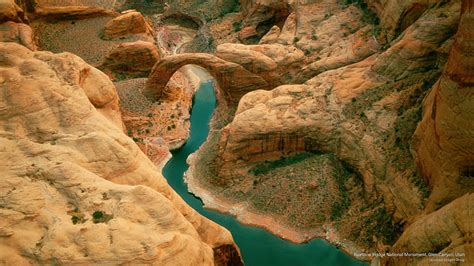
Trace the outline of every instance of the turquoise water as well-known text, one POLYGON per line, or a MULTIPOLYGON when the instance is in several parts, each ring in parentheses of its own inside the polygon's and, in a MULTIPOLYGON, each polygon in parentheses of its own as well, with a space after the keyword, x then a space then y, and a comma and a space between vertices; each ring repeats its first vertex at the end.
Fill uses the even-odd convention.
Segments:
POLYGON ((191 132, 189 140, 182 148, 172 153, 173 157, 166 165, 163 170, 163 175, 167 178, 168 182, 177 193, 191 206, 201 214, 227 228, 232 234, 241 252, 245 265, 252 266, 266 266, 289 265, 293 266, 314 265, 367 265, 354 259, 323 240, 317 239, 304 244, 294 244, 284 240, 262 229, 240 224, 234 217, 209 210, 204 209, 201 201, 189 193, 186 185, 183 180, 183 175, 188 168, 186 160, 189 155, 197 150, 206 139, 209 132, 209 123, 216 104, 216 100, 212 82, 203 82, 195 95, 190 119, 191 123, 191 132))

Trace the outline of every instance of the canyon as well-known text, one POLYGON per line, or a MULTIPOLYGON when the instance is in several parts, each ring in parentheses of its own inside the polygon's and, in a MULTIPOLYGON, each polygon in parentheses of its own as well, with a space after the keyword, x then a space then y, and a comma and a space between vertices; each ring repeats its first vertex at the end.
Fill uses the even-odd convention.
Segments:
POLYGON ((190 166, 184 178, 190 192, 202 200, 204 207, 235 216, 242 223, 257 226, 293 243, 304 243, 321 237, 358 259, 378 265, 423 265, 432 263, 431 257, 415 256, 376 257, 374 253, 462 254, 464 263, 473 263, 474 121, 474 2, 470 0, 422 1, 418 0, 239 0, 175 1, 103 0, 0 0, 0 170, 3 180, 0 189, 0 264, 69 264, 242 265, 244 257, 229 230, 206 217, 173 189, 161 169, 190 137, 190 113, 200 82, 213 77, 217 102, 206 142, 186 160, 190 166))

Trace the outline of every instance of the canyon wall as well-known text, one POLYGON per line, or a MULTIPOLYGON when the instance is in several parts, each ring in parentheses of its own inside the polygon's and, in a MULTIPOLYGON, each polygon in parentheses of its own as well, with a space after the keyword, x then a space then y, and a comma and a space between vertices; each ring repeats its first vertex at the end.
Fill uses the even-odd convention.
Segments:
MULTIPOLYGON (((474 144, 474 94, 473 90, 474 82, 474 60, 473 55, 474 35, 471 29, 474 25, 474 10, 472 1, 462 1, 461 16, 455 39, 450 52, 448 61, 439 80, 435 83, 424 100, 423 107, 423 117, 417 128, 413 137, 413 147, 416 159, 422 174, 430 186, 431 192, 422 215, 409 225, 391 249, 395 252, 428 252, 452 254, 465 254, 454 258, 463 260, 467 263, 474 261, 474 253, 472 215, 474 208, 474 192, 473 170, 474 154, 472 148, 474 144)), ((403 264, 416 265, 430 262, 430 258, 408 257, 399 257, 384 260, 388 264, 398 265, 403 264)))
MULTIPOLYGON (((254 45, 228 43, 218 45, 215 55, 195 53, 166 56, 155 47, 153 31, 148 21, 138 12, 119 14, 112 10, 127 7, 130 1, 20 1, 0 0, 0 88, 3 92, 0 98, 0 168, 5 180, 1 186, 0 261, 8 264, 25 263, 153 263, 163 265, 187 263, 203 265, 241 263, 239 253, 228 231, 197 214, 169 187, 157 168, 136 146, 162 153, 153 161, 159 165, 168 153, 161 150, 177 140, 170 133, 178 126, 182 142, 188 129, 175 121, 186 118, 192 93, 177 82, 183 77, 178 69, 187 64, 200 64, 215 77, 228 104, 218 110, 208 142, 196 160, 196 168, 204 166, 206 173, 194 173, 219 197, 242 202, 253 211, 274 215, 286 226, 305 231, 302 240, 323 235, 308 233, 315 228, 337 228, 337 233, 366 250, 405 252, 464 252, 472 261, 472 229, 471 222, 474 163, 473 98, 473 1, 389 0, 346 1, 278 1, 272 0, 240 1, 241 22, 234 30, 242 42, 254 45), (88 64, 92 62, 117 81, 122 97, 129 102, 120 105, 116 89, 105 74, 88 64), (82 55, 83 59, 68 53, 36 52, 58 43, 57 51, 70 49, 82 55), (87 37, 72 43, 68 40, 83 28, 88 28, 87 37), (32 24, 43 39, 42 47, 27 21, 37 19, 32 24), (219 121, 221 115, 234 116, 232 107, 236 107, 235 116, 230 123, 219 121), (158 138, 166 139, 168 144, 158 145, 158 138), (32 15, 29 20, 20 6, 32 15), (147 76, 151 72, 148 80, 134 78, 147 76), (154 102, 147 101, 141 90, 154 102)), ((170 7, 210 20, 235 9, 236 1, 170 1, 170 7)), ((381 260, 388 265, 428 263, 421 258, 395 258, 381 260)), ((164 1, 151 1, 163 7, 164 1)))
MULTIPOLYGON (((400 243, 396 241, 403 231, 409 230, 408 236, 418 231, 409 227, 415 223, 419 226, 426 215, 432 213, 432 217, 452 217, 444 211, 438 214, 434 211, 457 199, 464 206, 470 206, 471 197, 465 195, 474 190, 472 182, 473 111, 472 76, 472 29, 471 1, 422 1, 313 1, 293 3, 282 1, 240 1, 245 24, 245 17, 263 6, 281 5, 288 6, 289 14, 282 26, 272 20, 270 29, 257 45, 220 44, 215 54, 232 62, 238 62, 248 69, 256 70, 276 88, 269 91, 257 90, 244 95, 240 101, 233 121, 216 133, 211 145, 217 145, 201 157, 203 161, 214 167, 214 172, 206 172, 201 183, 216 191, 225 190, 218 196, 247 202, 253 211, 281 216, 260 203, 262 199, 251 191, 275 191, 275 184, 267 180, 273 176, 283 182, 287 182, 280 172, 319 174, 302 168, 303 163, 294 163, 294 169, 287 165, 301 153, 310 153, 314 156, 332 156, 334 165, 341 165, 361 182, 345 185, 352 201, 339 220, 325 218, 328 222, 340 224, 339 233, 365 247, 386 252, 395 244, 394 249, 403 251, 409 238, 403 234, 400 243), (257 51, 265 53, 271 50, 267 44, 283 46, 288 50, 295 49, 305 53, 304 59, 281 65, 281 70, 269 60, 257 60, 257 51), (386 226, 394 229, 388 236, 375 228, 386 226), (374 217, 378 224, 374 227, 370 217, 374 217), (263 175, 269 168, 273 167, 269 175, 263 175), (372 233, 363 231, 373 227, 372 233)), ((301 187, 286 193, 298 198, 303 191, 301 187)), ((304 221, 287 219, 283 214, 282 219, 289 225, 304 221)), ((442 230, 442 225, 429 222, 435 231, 442 230)), ((464 225, 461 234, 468 236, 472 232, 464 225)), ((442 239, 442 243, 457 243, 462 240, 442 239)), ((290 200, 283 199, 281 205, 291 205, 290 200)), ((440 252, 438 248, 427 248, 431 252, 440 252)))
POLYGON ((241 41, 249 38, 262 37, 268 30, 271 25, 276 24, 282 26, 287 17, 291 12, 292 8, 290 3, 295 1, 281 0, 258 0, 256 1, 240 0, 240 9, 243 17, 242 24, 242 28, 241 41))
MULTIPOLYGON (((15 31, 16 23, 6 22, 0 26, 8 29, 7 35, 2 31, 0 46, 0 147, 0 170, 3 182, 0 186, 0 264, 57 264, 80 263, 119 264, 123 263, 169 265, 183 264, 214 265, 241 264, 241 258, 229 232, 224 228, 201 216, 184 202, 169 186, 157 167, 147 158, 130 137, 126 136, 115 86, 105 74, 71 53, 54 54, 46 51, 35 51, 31 28, 24 24, 15 31)), ((23 14, 18 6, 13 6, 14 16, 2 16, 14 20, 23 21, 14 17, 23 14)))
POLYGON ((414 135, 414 149, 416 153, 416 158, 422 173, 432 188, 430 199, 426 207, 428 211, 435 210, 458 197, 474 190, 474 149, 474 100, 474 34, 471 30, 474 26, 474 11, 472 1, 463 1, 461 12, 461 17, 456 36, 449 55, 449 59, 439 80, 435 83, 424 101, 423 108, 423 117, 414 135))
MULTIPOLYGON (((375 57, 371 57, 358 63, 320 74, 301 85, 285 85, 277 88, 270 92, 258 91, 252 92, 244 96, 239 104, 234 121, 223 130, 219 155, 222 160, 220 175, 224 177, 234 168, 233 162, 241 162, 245 164, 246 159, 259 158, 276 159, 283 155, 303 150, 307 147, 312 147, 308 151, 318 150, 337 154, 361 173, 369 192, 373 192, 373 187, 382 176, 391 175, 386 164, 390 159, 390 147, 400 141, 399 132, 395 131, 400 119, 400 115, 412 108, 409 98, 420 97, 420 93, 427 90, 431 80, 438 75, 437 60, 445 60, 444 52, 437 51, 452 35, 458 22, 459 2, 453 2, 438 9, 434 9, 408 28, 403 37, 398 39, 390 48, 375 57), (288 141, 281 140, 293 136, 299 145, 284 145, 288 141), (448 12, 453 15, 448 17, 438 16, 444 12, 448 12), (377 148, 376 142, 385 143, 386 147, 377 148)), ((405 218, 417 212, 413 204, 412 211, 403 211, 405 218)), ((394 205, 403 208, 405 200, 394 205)))
MULTIPOLYGON (((467 264, 474 260, 473 248, 474 250, 473 237, 472 214, 474 210, 474 195, 472 191, 457 198, 436 211, 429 214, 417 218, 404 232, 393 246, 390 252, 399 253, 437 253, 448 254, 449 259, 459 259, 458 264, 462 261, 467 264)), ((401 257, 387 258, 382 260, 383 265, 429 265, 434 263, 430 257, 401 257)), ((450 264, 457 263, 453 260, 450 264)), ((433 256, 435 259, 440 257, 433 256)))
POLYGON ((445 4, 447 2, 432 0, 406 0, 402 1, 384 0, 368 0, 364 2, 376 13, 380 20, 380 25, 386 32, 388 38, 392 40, 412 24, 419 18, 420 18, 425 11, 431 8, 445 4))

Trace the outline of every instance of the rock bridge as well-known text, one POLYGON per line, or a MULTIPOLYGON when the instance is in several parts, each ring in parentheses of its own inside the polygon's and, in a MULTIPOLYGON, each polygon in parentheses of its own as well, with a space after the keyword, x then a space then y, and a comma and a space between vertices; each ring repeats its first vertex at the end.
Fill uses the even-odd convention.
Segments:
POLYGON ((245 93, 258 89, 266 89, 270 86, 262 77, 249 71, 239 64, 226 61, 214 55, 203 53, 183 53, 162 58, 155 64, 149 76, 144 93, 147 98, 153 101, 160 99, 163 95, 164 90, 169 80, 176 71, 185 65, 192 64, 200 66, 206 69, 214 78, 217 82, 220 89, 227 103, 232 104, 237 104, 239 100, 245 93))

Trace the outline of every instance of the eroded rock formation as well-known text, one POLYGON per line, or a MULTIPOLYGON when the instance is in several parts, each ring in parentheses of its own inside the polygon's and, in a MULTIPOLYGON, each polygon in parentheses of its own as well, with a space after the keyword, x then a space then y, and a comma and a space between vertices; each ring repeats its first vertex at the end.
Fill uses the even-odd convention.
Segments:
POLYGON ((301 68, 304 63, 305 59, 304 53, 296 47, 277 44, 249 45, 235 44, 228 43, 217 46, 216 56, 225 60, 239 64, 249 71, 259 75, 268 83, 270 88, 283 84, 291 83, 292 79, 301 68))
POLYGON ((69 1, 59 0, 18 0, 19 5, 27 12, 29 16, 33 18, 44 17, 51 19, 74 19, 98 16, 118 16, 117 12, 114 12, 114 8, 116 8, 121 1, 109 0, 103 0, 99 1, 91 0, 73 0, 69 1))
POLYGON ((412 24, 419 18, 420 18, 425 11, 436 6, 440 6, 445 4, 450 1, 422 0, 423 1, 417 0, 389 1, 377 0, 367 0, 366 2, 371 9, 375 11, 380 19, 380 24, 387 34, 389 39, 393 39, 412 24))
POLYGON ((36 39, 32 29, 29 25, 21 23, 16 23, 12 21, 8 21, 0 25, 0 42, 15 42, 20 44, 28 48, 34 52, 37 48, 36 39))
MULTIPOLYGON (((5 180, 0 187, 0 261, 7 264, 36 263, 154 263, 162 265, 191 264, 241 264, 241 259, 229 232, 192 211, 170 188, 156 169, 168 155, 168 147, 179 147, 187 135, 186 120, 192 94, 182 72, 170 79, 178 69, 187 64, 197 64, 207 69, 215 78, 228 105, 219 107, 207 145, 193 161, 200 186, 212 189, 220 199, 228 199, 258 213, 274 215, 288 230, 301 233, 293 242, 331 235, 334 224, 340 236, 367 250, 402 252, 461 252, 472 262, 472 220, 474 156, 473 93, 473 1, 368 0, 364 1, 240 1, 241 13, 232 15, 244 19, 240 24, 225 22, 244 43, 261 43, 257 45, 220 44, 215 54, 182 54, 160 58, 152 37, 150 25, 140 13, 128 10, 121 15, 113 10, 125 1, 53 0, 0 1, 0 23, 0 40, 12 43, 0 43, 0 143, 0 169, 5 180), (31 15, 32 26, 44 41, 41 48, 78 53, 89 63, 102 64, 102 69, 121 81, 117 83, 123 99, 130 101, 121 106, 127 117, 121 117, 117 92, 106 75, 69 53, 32 52, 36 49, 35 37, 20 6, 31 15), (220 117, 227 111, 232 116, 234 110, 236 106, 235 118, 229 124, 220 117), (147 76, 151 69, 148 81, 129 77, 147 76), (125 130, 122 121, 134 127, 125 130), (84 38, 71 42, 78 33, 84 38)), ((168 13, 197 19, 196 27, 206 24, 205 20, 236 10, 235 0, 174 1, 168 13)), ((387 265, 430 263, 429 258, 393 258, 381 260, 387 265)))
POLYGON ((242 24, 243 26, 242 33, 251 31, 253 34, 241 34, 240 39, 245 42, 252 38, 256 38, 257 39, 264 35, 273 24, 277 24, 281 27, 292 9, 290 5, 292 1, 282 0, 258 0, 256 1, 240 0, 240 6, 243 18, 242 24))
POLYGON ((474 191, 474 149, 474 97, 474 34, 471 30, 474 26, 474 9, 471 1, 463 1, 461 18, 452 48, 444 71, 440 79, 434 84, 423 105, 423 118, 414 134, 414 147, 422 174, 428 182, 432 191, 426 207, 427 211, 432 211, 459 197, 468 192, 474 191))
POLYGON ((144 93, 150 100, 155 101, 162 97, 166 85, 173 74, 180 68, 186 65, 191 64, 198 65, 208 70, 215 78, 227 102, 234 104, 247 92, 258 89, 267 88, 268 84, 263 78, 245 69, 241 65, 223 60, 213 55, 201 53, 193 53, 188 54, 184 53, 165 57, 159 60, 153 68, 151 73, 148 79, 144 93))
POLYGON ((125 11, 119 16, 111 20, 105 25, 104 34, 104 38, 111 39, 115 38, 124 37, 133 34, 147 34, 151 35, 152 31, 152 28, 141 13, 133 10, 128 10, 130 11, 125 11))
MULTIPOLYGON (((391 249, 392 252, 397 253, 437 253, 452 254, 449 258, 462 260, 466 263, 471 263, 474 259, 474 253, 471 252, 474 248, 473 239, 472 213, 474 212, 474 194, 470 192, 454 200, 435 212, 417 218, 415 222, 408 227, 391 249), (455 255, 455 253, 464 255, 455 255)), ((428 265, 433 263, 432 258, 428 257, 406 256, 398 256, 400 257, 387 258, 383 261, 388 265, 428 265)), ((440 258, 435 256, 431 257, 440 258)))
POLYGON ((1 215, 0 244, 0 261, 5 264, 70 263, 93 263, 114 264, 119 263, 173 265, 181 264, 210 265, 216 263, 240 262, 237 250, 228 231, 201 216, 188 206, 169 186, 158 170, 123 131, 115 88, 106 75, 85 63, 78 57, 68 53, 33 52, 15 43, 0 43, 0 107, 0 147, 2 181, 0 187, 1 215))
POLYGON ((25 22, 27 19, 22 9, 16 4, 14 0, 1 0, 0 3, 0 23, 3 22, 8 21, 21 22, 25 22))
MULTIPOLYGON (((206 163, 214 170, 204 172, 198 185, 222 192, 215 197, 249 203, 249 209, 264 214, 272 213, 295 228, 301 223, 317 225, 324 224, 324 220, 339 224, 339 233, 367 248, 386 252, 400 235, 404 224, 407 228, 421 213, 428 213, 473 190, 470 182, 472 155, 469 149, 472 145, 472 94, 469 89, 463 90, 472 79, 471 53, 469 15, 460 19, 461 1, 449 1, 437 4, 423 3, 424 7, 406 11, 415 1, 388 1, 377 13, 391 14, 393 18, 384 17, 382 25, 371 25, 373 14, 354 4, 343 7, 328 3, 308 3, 294 6, 283 27, 274 26, 260 43, 298 47, 307 55, 306 60, 297 63, 296 73, 291 80, 304 83, 282 85, 270 91, 257 90, 244 95, 240 101, 233 121, 211 137, 207 152, 195 164, 206 163), (265 199, 265 192, 278 191, 278 182, 268 181, 272 176, 284 182, 287 174, 301 172, 316 176, 320 173, 301 168, 307 164, 297 161, 292 173, 288 164, 297 159, 297 153, 314 152, 308 161, 323 156, 332 156, 334 165, 341 161, 345 170, 353 175, 339 188, 350 197, 350 204, 339 198, 334 201, 332 217, 322 217, 312 222, 287 208, 285 212, 272 211, 271 199, 278 198, 283 205, 294 206, 291 199, 279 193, 265 199), (413 148, 411 139, 421 117, 422 105, 425 109, 422 122, 418 127, 413 148), (465 42, 453 41, 458 24, 461 38, 465 42), (451 58, 442 76, 452 44, 451 58), (417 152, 418 166, 411 152, 417 152), (334 218, 342 208, 341 218, 334 218), (270 175, 260 174, 273 169, 270 175), (441 76, 441 81, 434 83, 441 76)), ((253 49, 262 45, 239 49, 238 45, 220 45, 237 48, 235 54, 221 52, 221 57, 238 62, 248 69, 261 69, 260 74, 266 69, 278 70, 270 60, 258 60, 253 49)), ((287 188, 299 199, 308 184, 294 177, 295 181, 287 188)), ((316 186, 328 185, 324 181, 316 186)))
POLYGON ((109 52, 101 66, 101 68, 112 71, 114 73, 134 77, 144 77, 148 76, 151 70, 160 57, 159 52, 155 45, 153 43, 139 40, 139 41, 121 44, 109 52))

